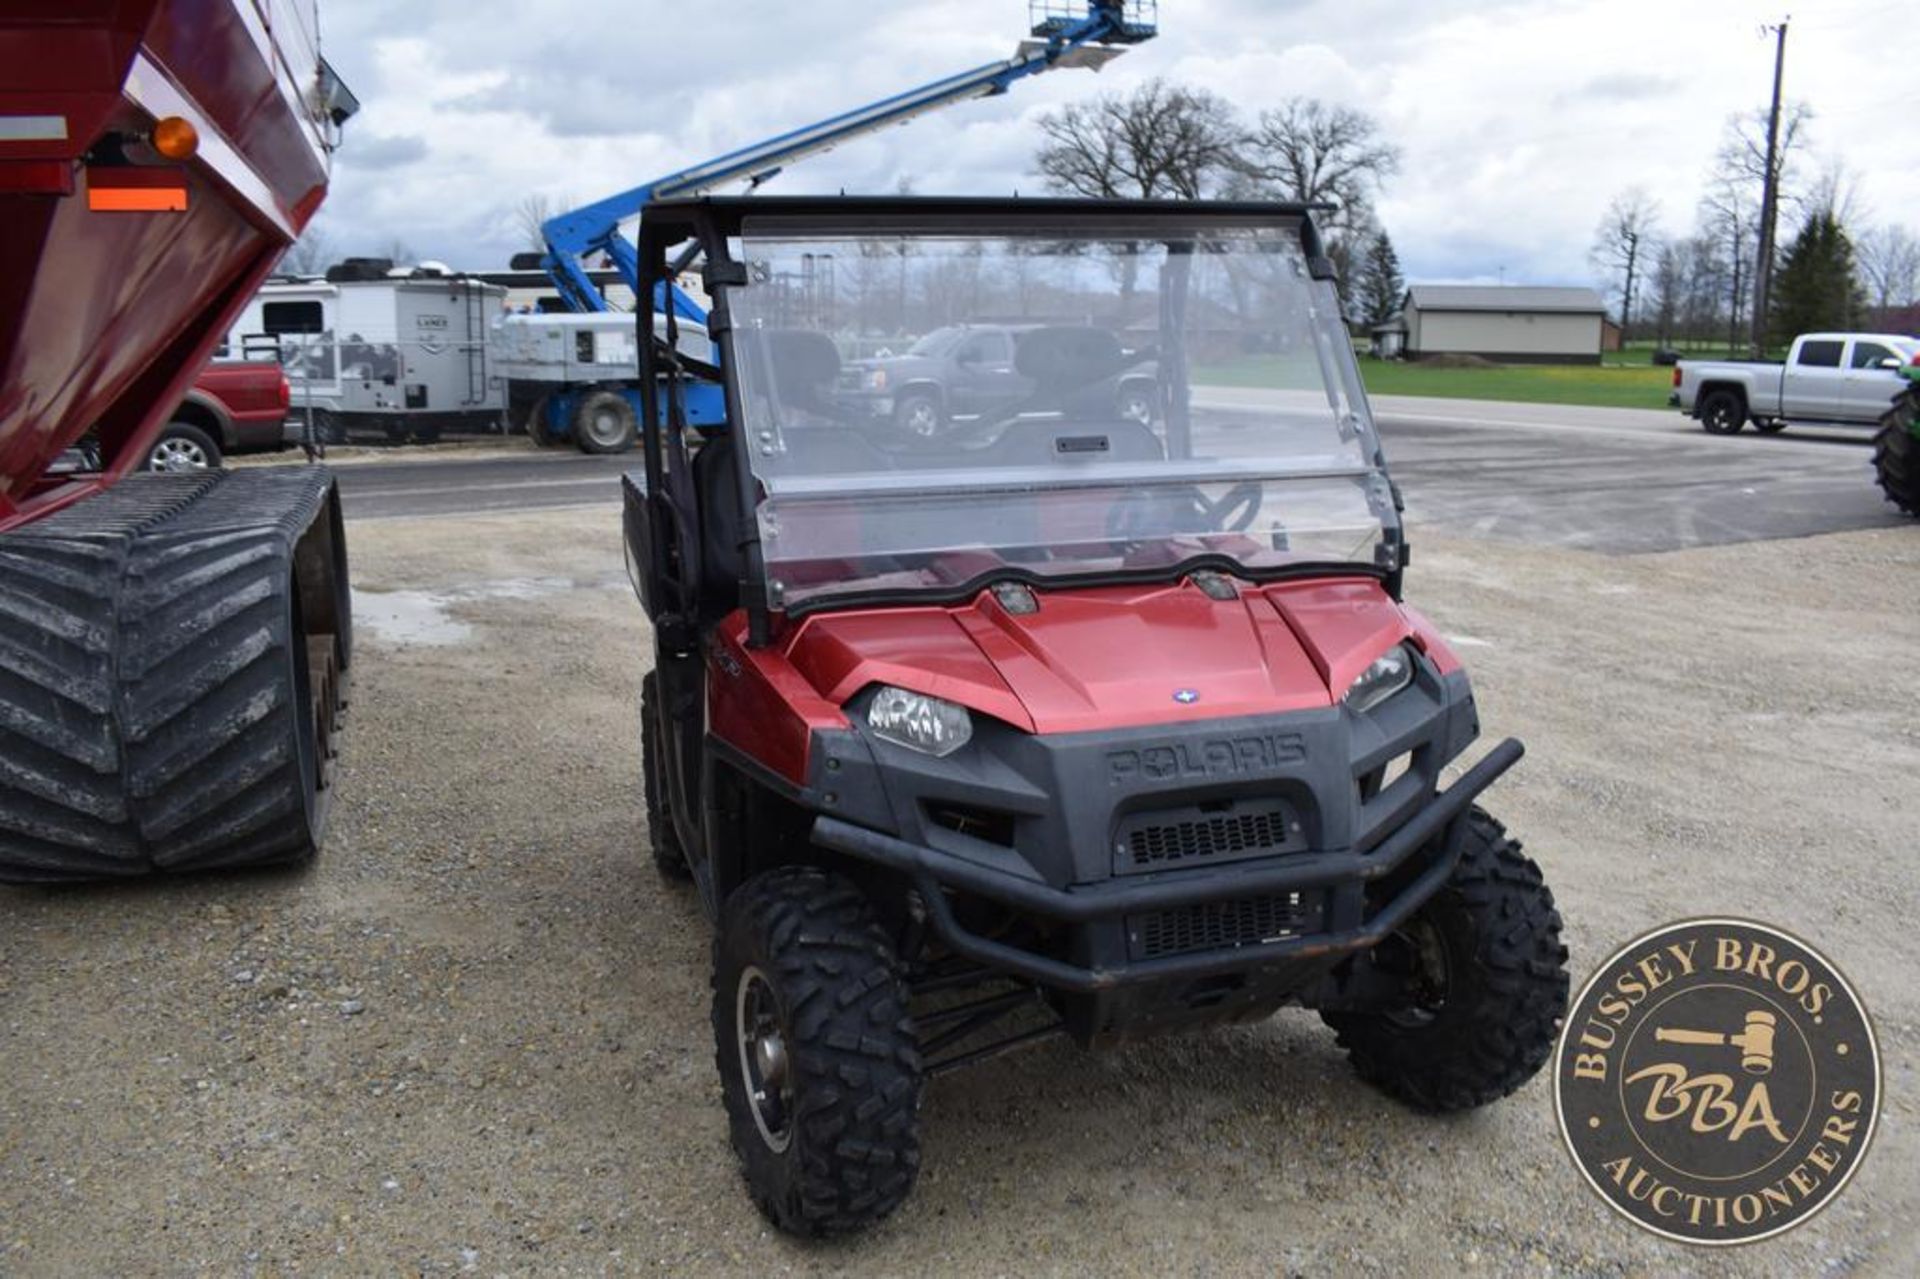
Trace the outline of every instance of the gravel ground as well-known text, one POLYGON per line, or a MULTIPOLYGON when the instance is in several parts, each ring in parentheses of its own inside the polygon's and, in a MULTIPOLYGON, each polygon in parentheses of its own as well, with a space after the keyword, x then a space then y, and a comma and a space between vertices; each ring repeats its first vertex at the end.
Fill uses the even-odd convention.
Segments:
POLYGON ((1543 863, 1566 916, 1577 979, 1632 933, 1687 913, 1748 913, 1805 933, 1847 970, 1878 1019, 1889 1095, 1875 1147, 1851 1188, 1821 1218, 1780 1240, 1725 1253, 1687 1252, 1618 1222, 1580 1182, 1559 1145, 1544 1079, 1489 1111, 1440 1122, 1414 1116, 1358 1084, 1310 1014, 1093 1057, 1056 1043, 935 1083, 925 1104, 925 1172, 909 1205, 868 1238, 808 1247, 772 1235, 743 1196, 726 1142, 707 1022, 707 932, 691 894, 655 880, 639 832, 636 720, 647 635, 622 575, 615 523, 603 510, 505 518, 379 523, 352 529, 363 641, 335 824, 325 857, 310 871, 0 897, 0 1272, 15 1274, 262 1273, 1023 1272, 1642 1274, 1913 1273, 1920 1264, 1913 1059, 1920 1005, 1913 835, 1920 766, 1920 693, 1913 679, 1920 539, 1904 529, 1627 559, 1422 538, 1410 589, 1473 665, 1489 731, 1524 736, 1531 755, 1489 801, 1543 863))

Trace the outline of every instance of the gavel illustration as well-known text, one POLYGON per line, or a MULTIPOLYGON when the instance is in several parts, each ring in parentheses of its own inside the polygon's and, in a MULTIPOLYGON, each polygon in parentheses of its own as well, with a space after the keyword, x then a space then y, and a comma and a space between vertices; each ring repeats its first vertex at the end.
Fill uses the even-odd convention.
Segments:
POLYGON ((1683 1029, 1656 1028, 1655 1039, 1661 1042, 1701 1045, 1729 1045, 1742 1049, 1742 1068, 1750 1074, 1763 1075, 1769 1074, 1773 1066, 1777 1019, 1773 1012, 1764 1009, 1747 1012, 1744 1029, 1734 1034, 1683 1029))

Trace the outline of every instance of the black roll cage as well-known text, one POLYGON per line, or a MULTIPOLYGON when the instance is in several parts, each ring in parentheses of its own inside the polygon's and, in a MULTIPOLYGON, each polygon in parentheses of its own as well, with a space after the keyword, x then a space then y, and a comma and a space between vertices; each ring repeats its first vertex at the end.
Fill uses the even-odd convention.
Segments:
MULTIPOLYGON (((823 196, 782 197, 757 195, 666 200, 646 205, 638 234, 639 292, 636 307, 642 412, 641 440, 648 496, 646 506, 651 542, 675 560, 668 582, 680 595, 654 619, 664 645, 682 653, 694 648, 700 574, 687 568, 702 552, 685 441, 685 377, 721 377, 729 432, 746 419, 737 377, 725 375, 733 357, 731 291, 749 284, 748 265, 732 257, 730 245, 747 219, 801 224, 854 236, 941 232, 978 234, 984 224, 1012 234, 1036 234, 1067 226, 1078 236, 1111 224, 1120 238, 1136 238, 1142 225, 1160 222, 1229 228, 1292 228, 1299 236, 1310 279, 1331 282, 1337 275, 1312 215, 1334 206, 1288 202, 823 196), (652 299, 664 302, 682 271, 703 258, 702 282, 711 302, 706 330, 717 351, 713 366, 685 357, 678 349, 679 316, 672 305, 662 305, 667 332, 663 343, 654 332, 652 299)), ((757 519, 741 520, 739 601, 748 613, 748 646, 763 647, 771 638, 771 610, 757 519)), ((1279 579, 1319 573, 1378 576, 1396 600, 1401 594, 1407 548, 1395 523, 1393 536, 1400 537, 1392 566, 1297 565, 1249 577, 1279 579)), ((747 441, 736 439, 732 463, 742 513, 754 512, 758 498, 747 441)), ((1072 578, 1053 578, 1049 585, 1075 585, 1072 578)))

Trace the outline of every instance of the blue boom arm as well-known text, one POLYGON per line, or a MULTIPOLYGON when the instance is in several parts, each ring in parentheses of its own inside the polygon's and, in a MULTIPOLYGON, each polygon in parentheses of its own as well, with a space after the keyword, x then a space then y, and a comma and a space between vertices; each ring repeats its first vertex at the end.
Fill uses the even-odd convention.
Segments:
MULTIPOLYGON (((1097 70, 1121 51, 1116 46, 1139 43, 1157 34, 1152 5, 1136 0, 1085 0, 1086 13, 1061 16, 1058 3, 1044 4, 1045 16, 1013 59, 989 64, 691 167, 549 220, 542 227, 548 249, 541 262, 570 309, 584 313, 610 309, 588 275, 582 259, 603 253, 637 297, 639 273, 636 249, 619 227, 655 200, 700 194, 739 180, 758 186, 794 162, 882 128, 902 124, 955 103, 1004 94, 1018 81, 1062 67, 1087 66, 1097 70)), ((704 313, 686 296, 673 289, 670 297, 655 297, 655 310, 664 312, 669 304, 680 317, 704 323, 704 313)))

